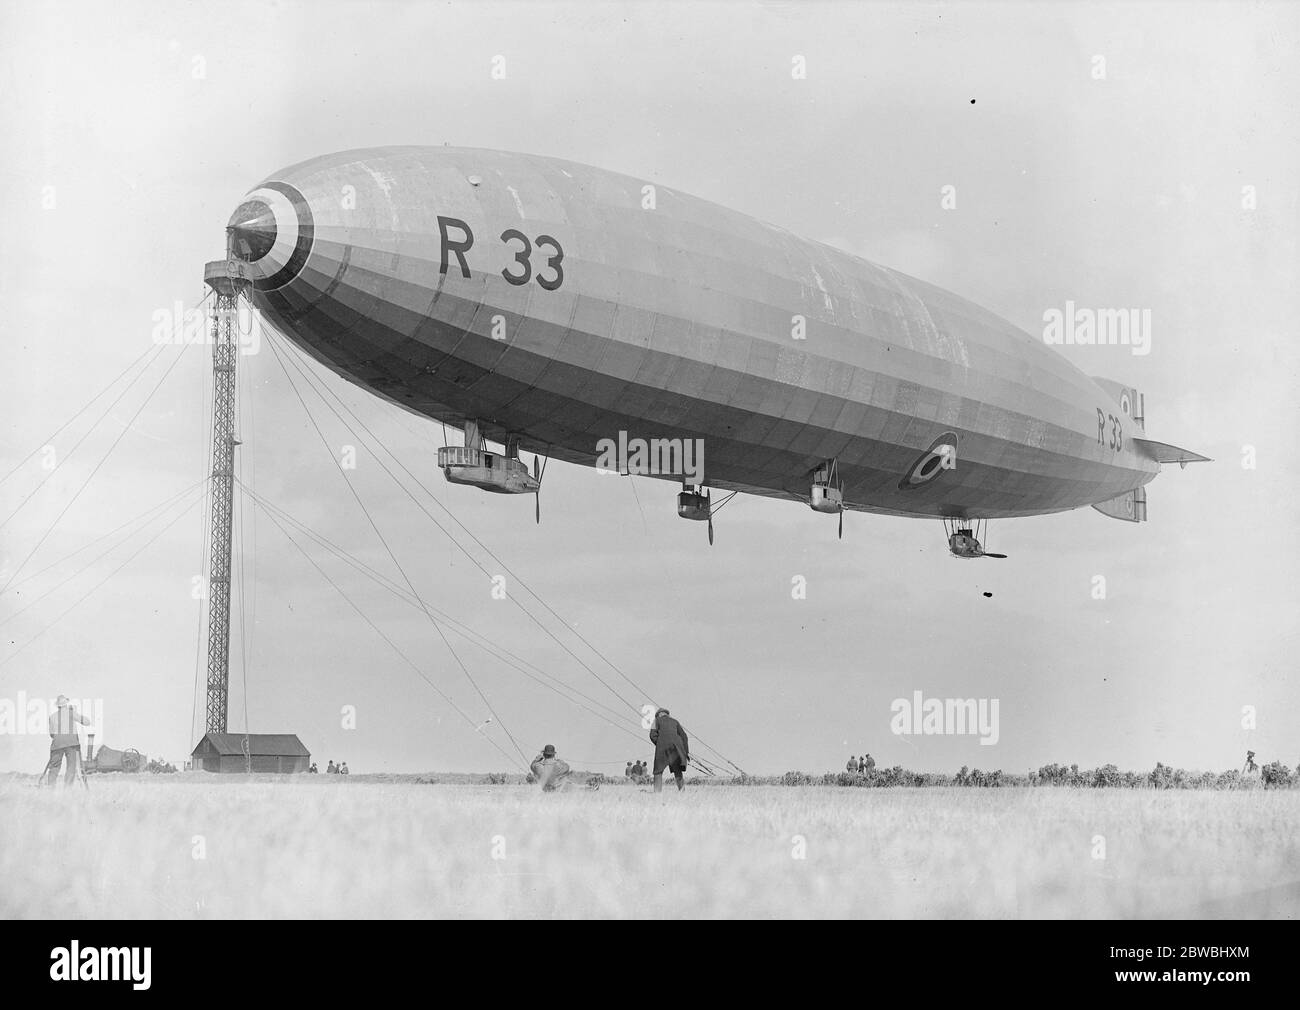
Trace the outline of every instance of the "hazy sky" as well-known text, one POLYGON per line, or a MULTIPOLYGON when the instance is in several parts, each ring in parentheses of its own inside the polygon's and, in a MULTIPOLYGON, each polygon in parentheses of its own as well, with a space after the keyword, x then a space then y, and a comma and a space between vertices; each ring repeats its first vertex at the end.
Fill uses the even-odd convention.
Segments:
MULTIPOLYGON (((7 4, 0 8, 0 301, 0 473, 7 473, 150 344, 156 313, 201 298, 203 262, 222 255, 224 223, 246 190, 277 169, 318 154, 368 145, 454 143, 564 157, 664 183, 892 266, 967 296, 1037 335, 1046 309, 1076 305, 1151 309, 1152 350, 1062 347, 1085 372, 1128 382, 1145 393, 1148 435, 1214 456, 1214 463, 1167 471, 1148 487, 1150 523, 1130 526, 1090 511, 993 523, 990 544, 1011 559, 973 563, 948 557, 939 523, 848 514, 841 542, 833 521, 798 505, 741 497, 719 516, 712 550, 701 526, 675 517, 673 484, 555 464, 547 471, 539 528, 530 501, 448 486, 434 466, 442 431, 328 375, 327 381, 475 534, 583 635, 691 730, 752 772, 840 768, 850 751, 918 769, 1029 768, 1049 763, 1239 767, 1248 746, 1266 760, 1300 761, 1300 687, 1296 683, 1298 537, 1284 516, 1300 491, 1296 460, 1299 12, 1293 5, 690 4, 658 5, 232 3, 7 4), (924 696, 999 699, 999 739, 891 734, 891 702, 924 696), (791 599, 793 577, 807 578, 807 599, 791 599), (955 186, 957 208, 941 209, 942 187, 955 186)), ((193 742, 196 652, 203 606, 191 593, 203 546, 197 507, 136 556, 157 524, 84 569, 104 545, 16 585, 204 476, 209 351, 169 347, 70 458, 71 448, 109 398, 53 441, 59 468, 0 532, 7 581, 119 436, 118 444, 0 601, 0 700, 60 693, 104 700, 105 742, 181 762, 193 742), (176 363, 138 417, 147 391, 176 363)), ((247 505, 242 518, 248 617, 232 663, 231 729, 299 733, 318 761, 346 758, 354 771, 507 768, 499 724, 473 732, 261 515, 247 505)), ((242 479, 325 537, 401 582, 267 348, 243 358, 242 479)), ((492 585, 361 451, 351 478, 425 600, 596 698, 620 704, 492 585)), ((648 747, 544 690, 473 645, 459 651, 504 724, 530 755, 549 741, 578 765, 613 772, 648 747)), ((312 557, 474 722, 487 712, 426 618, 313 547, 312 557)), ((631 701, 646 702, 509 579, 506 587, 631 701)), ((49 738, 0 735, 0 769, 37 770, 49 738)), ((0 485, 2 520, 47 476, 40 453, 0 485)), ((339 447, 357 440, 318 408, 329 441, 339 447)))

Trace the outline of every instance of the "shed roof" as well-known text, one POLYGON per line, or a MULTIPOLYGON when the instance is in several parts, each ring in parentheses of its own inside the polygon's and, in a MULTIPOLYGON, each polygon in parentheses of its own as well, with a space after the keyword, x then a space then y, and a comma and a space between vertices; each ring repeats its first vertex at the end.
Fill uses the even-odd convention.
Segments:
POLYGON ((208 732, 195 748, 193 755, 197 755, 204 741, 210 741, 214 749, 222 756, 244 754, 243 742, 246 737, 249 744, 249 754, 256 756, 280 756, 309 757, 310 753, 295 734, 249 734, 208 732))

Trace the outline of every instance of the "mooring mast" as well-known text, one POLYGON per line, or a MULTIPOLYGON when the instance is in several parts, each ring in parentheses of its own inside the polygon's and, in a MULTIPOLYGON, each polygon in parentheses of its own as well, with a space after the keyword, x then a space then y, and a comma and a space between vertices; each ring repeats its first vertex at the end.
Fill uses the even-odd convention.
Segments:
POLYGON ((205 267, 204 282, 215 294, 211 325, 213 363, 212 468, 209 489, 210 511, 210 536, 207 688, 205 732, 227 732, 234 459, 237 400, 236 367, 238 356, 238 300, 252 285, 243 262, 232 259, 209 262, 205 267))

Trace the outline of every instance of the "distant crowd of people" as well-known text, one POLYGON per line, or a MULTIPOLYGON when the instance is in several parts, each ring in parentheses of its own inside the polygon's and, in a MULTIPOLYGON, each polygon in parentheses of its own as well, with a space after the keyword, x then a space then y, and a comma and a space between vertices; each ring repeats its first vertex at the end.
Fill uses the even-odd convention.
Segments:
MULTIPOLYGON (((336 765, 332 759, 327 764, 326 774, 336 774, 349 775, 349 770, 346 762, 336 765)), ((309 773, 315 774, 318 773, 318 766, 313 762, 309 768, 309 773)))
POLYGON ((850 756, 846 765, 846 771, 851 774, 864 775, 868 775, 872 773, 876 766, 876 762, 869 753, 859 756, 850 756))

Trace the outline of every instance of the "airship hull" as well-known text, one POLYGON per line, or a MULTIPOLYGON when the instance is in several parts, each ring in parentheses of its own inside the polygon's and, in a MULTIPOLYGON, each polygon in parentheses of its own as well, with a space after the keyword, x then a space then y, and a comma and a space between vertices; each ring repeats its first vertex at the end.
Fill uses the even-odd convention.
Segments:
POLYGON ((327 156, 278 172, 249 195, 275 204, 280 233, 243 253, 258 280, 253 301, 269 322, 328 368, 413 412, 457 427, 469 419, 498 442, 512 435, 524 449, 578 464, 596 465, 603 439, 700 439, 705 485, 808 502, 810 474, 834 459, 846 508, 910 516, 992 518, 1053 512, 1109 500, 1147 483, 1160 469, 1131 439, 1142 430, 1112 395, 1044 343, 967 300, 915 279, 661 185, 569 162, 500 152, 439 147, 371 149, 327 156), (951 466, 922 465, 940 442, 956 444, 951 466))

